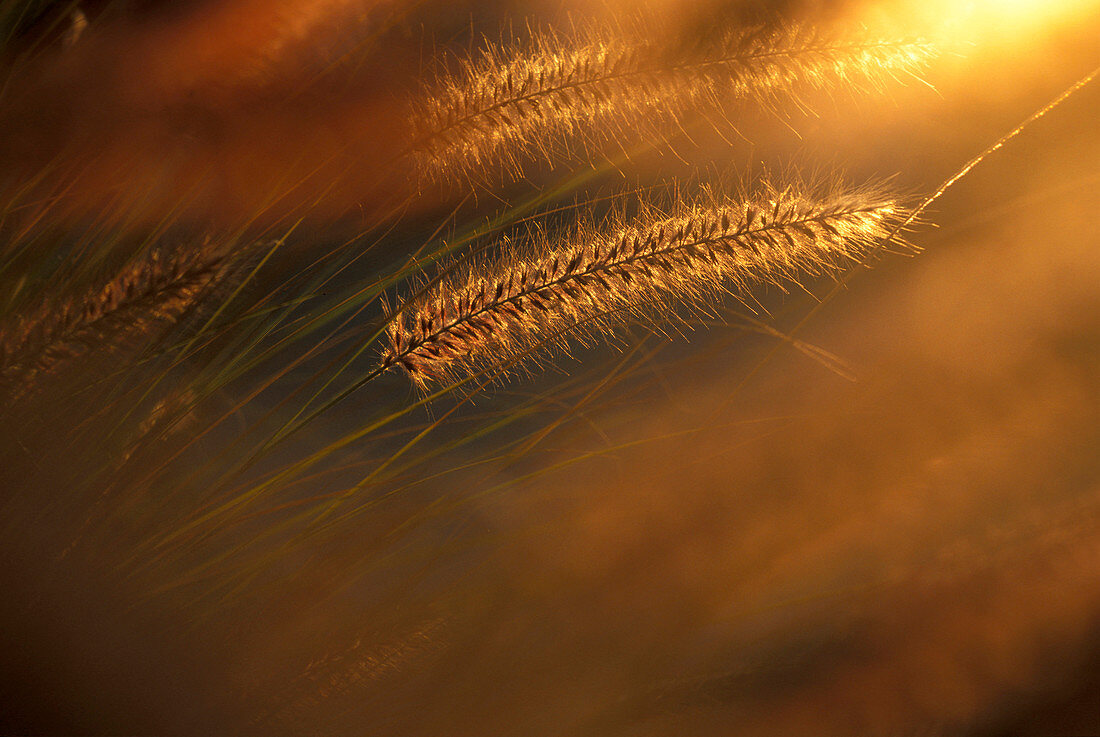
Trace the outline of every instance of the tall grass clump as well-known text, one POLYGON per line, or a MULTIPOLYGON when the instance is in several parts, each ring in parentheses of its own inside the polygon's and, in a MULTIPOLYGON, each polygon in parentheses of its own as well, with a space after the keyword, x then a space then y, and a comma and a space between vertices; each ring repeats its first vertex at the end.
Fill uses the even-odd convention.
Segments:
MULTIPOLYGON (((313 2, 222 0, 143 16, 131 2, 0 2, 0 121, 15 131, 0 147, 0 544, 7 601, 0 603, 5 686, 79 700, 96 730, 43 707, 15 733, 441 734, 434 713, 454 704, 479 715, 454 733, 533 733, 620 734, 612 717, 655 694, 741 693, 735 678, 676 679, 666 689, 632 672, 634 653, 649 646, 620 623, 647 616, 606 571, 632 543, 599 493, 558 556, 546 541, 568 511, 569 482, 522 511, 523 489, 589 461, 624 458, 673 437, 722 455, 752 433, 740 417, 645 424, 650 403, 683 399, 676 377, 722 373, 708 398, 727 402, 770 365, 769 346, 791 345, 853 382, 860 372, 793 334, 864 266, 908 244, 929 206, 976 164, 1092 79, 1086 78, 921 199, 910 172, 878 171, 881 147, 859 146, 861 160, 817 162, 797 133, 807 113, 825 118, 852 96, 863 110, 884 106, 885 94, 931 70, 942 49, 923 38, 779 19, 751 28, 685 2, 697 22, 673 30, 641 17, 616 27, 578 21, 572 31, 529 30, 513 41, 479 41, 463 27, 425 54, 418 33, 447 2, 313 2), (586 661, 548 668, 551 698, 519 699, 533 663, 558 665, 557 640, 576 636, 586 661), (606 616, 626 639, 612 644, 589 620, 606 616), (600 705, 569 697, 594 682, 600 705), (827 295, 811 308, 795 292, 827 295), (527 368, 531 382, 501 380, 527 368), (455 53, 463 38, 479 49, 455 53)), ((634 577, 682 587, 724 555, 741 564, 706 604, 717 611, 748 590, 746 607, 779 610, 820 572, 764 550, 774 499, 745 502, 746 533, 720 552, 695 539, 666 571, 659 546, 725 504, 741 513, 740 472, 719 469, 725 497, 685 513, 639 494, 622 516, 646 529, 634 577)), ((660 637, 661 666, 670 673, 755 648, 764 664, 802 647, 752 620, 747 637, 712 654, 713 634, 660 637)), ((725 636, 731 615, 671 609, 653 616, 725 636)), ((829 462, 806 471, 806 484, 828 497, 829 462)), ((746 477, 789 456, 758 452, 746 477)), ((790 405, 767 423, 795 422, 790 405)), ((762 675, 752 686, 788 693, 762 675)))

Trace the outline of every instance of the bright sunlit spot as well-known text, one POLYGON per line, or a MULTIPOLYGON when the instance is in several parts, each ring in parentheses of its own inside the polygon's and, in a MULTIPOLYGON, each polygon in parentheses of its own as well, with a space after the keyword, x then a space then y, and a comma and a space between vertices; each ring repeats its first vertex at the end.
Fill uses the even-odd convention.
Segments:
POLYGON ((1004 40, 1008 37, 1026 38, 1048 30, 1051 26, 1081 18, 1091 13, 1100 12, 1100 0, 972 0, 961 2, 957 0, 909 0, 914 11, 932 19, 939 18, 943 30, 953 37, 973 39, 976 29, 980 29, 983 37, 992 40, 1004 40))
POLYGON ((974 13, 988 16, 992 19, 1001 18, 1005 23, 1030 24, 1042 24, 1071 17, 1077 14, 1097 9, 1100 5, 1096 0, 982 0, 965 4, 974 6, 974 13))

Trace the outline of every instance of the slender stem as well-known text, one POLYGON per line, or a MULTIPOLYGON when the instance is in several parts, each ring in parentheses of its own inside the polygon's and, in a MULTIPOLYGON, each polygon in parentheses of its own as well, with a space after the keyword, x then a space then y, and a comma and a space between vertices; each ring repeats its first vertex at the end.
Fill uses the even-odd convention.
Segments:
MULTIPOLYGON (((970 160, 953 175, 946 180, 883 239, 884 243, 889 242, 908 226, 949 189, 985 159, 1000 149, 1035 122, 1046 115, 1100 75, 1100 67, 1097 67, 1073 84, 1018 125, 970 160)), ((790 339, 799 331, 845 288, 856 272, 850 271, 842 277, 825 297, 816 303, 802 319, 786 334, 790 339)), ((716 416, 725 410, 732 398, 765 364, 769 362, 786 343, 785 341, 775 345, 764 357, 733 389, 727 399, 718 406, 712 415, 716 416)))

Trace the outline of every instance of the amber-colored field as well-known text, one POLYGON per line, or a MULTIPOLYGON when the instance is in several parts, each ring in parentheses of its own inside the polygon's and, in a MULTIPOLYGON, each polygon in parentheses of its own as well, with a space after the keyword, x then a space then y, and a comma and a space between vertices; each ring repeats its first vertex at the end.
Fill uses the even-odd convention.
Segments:
POLYGON ((1094 0, 455 0, 0 0, 0 660, 3 734, 136 735, 1087 735, 1100 733, 1100 83, 1100 4, 1094 0))

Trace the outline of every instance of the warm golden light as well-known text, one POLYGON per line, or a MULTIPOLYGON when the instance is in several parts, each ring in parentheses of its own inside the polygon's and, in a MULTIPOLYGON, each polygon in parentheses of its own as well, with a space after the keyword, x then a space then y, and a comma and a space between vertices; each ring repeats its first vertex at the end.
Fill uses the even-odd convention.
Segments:
POLYGON ((964 4, 972 7, 976 6, 988 12, 998 12, 1006 16, 1013 16, 1040 13, 1044 14, 1063 6, 1072 5, 1072 2, 1051 2, 1047 0, 986 0, 979 2, 973 2, 964 4))
POLYGON ((910 6, 915 13, 924 15, 931 20, 938 18, 944 30, 958 40, 1001 39, 1007 36, 1027 38, 1046 31, 1052 26, 1100 10, 1100 2, 1096 0, 971 0, 967 3, 954 0, 942 0, 938 2, 909 2, 910 6))
POLYGON ((1 734, 628 737, 862 737, 866 735, 1100 735, 1100 436, 1100 0, 66 0, 0 0, 0 694, 1 734))

